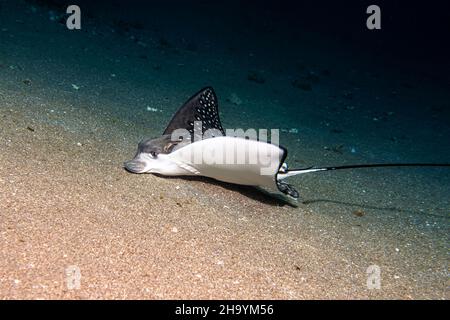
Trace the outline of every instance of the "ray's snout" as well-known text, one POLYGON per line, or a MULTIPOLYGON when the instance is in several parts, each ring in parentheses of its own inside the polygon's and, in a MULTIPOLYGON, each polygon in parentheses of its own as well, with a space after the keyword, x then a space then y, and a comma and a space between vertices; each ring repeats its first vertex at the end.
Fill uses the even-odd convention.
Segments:
POLYGON ((124 168, 128 171, 134 173, 141 173, 145 172, 145 166, 146 168, 145 162, 142 161, 135 158, 136 159, 134 159, 124 162, 124 168))

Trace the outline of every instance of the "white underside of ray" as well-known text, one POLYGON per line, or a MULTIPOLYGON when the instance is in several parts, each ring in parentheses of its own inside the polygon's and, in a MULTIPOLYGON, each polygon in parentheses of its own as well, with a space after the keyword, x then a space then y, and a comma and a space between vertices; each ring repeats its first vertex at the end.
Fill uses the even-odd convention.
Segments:
POLYGON ((284 151, 278 146, 262 142, 233 137, 224 136, 197 141, 181 148, 169 154, 160 154, 156 162, 160 162, 159 169, 148 171, 168 175, 198 175, 207 177, 226 182, 244 185, 257 186, 261 186, 276 189, 275 175, 277 174, 282 156, 284 151))

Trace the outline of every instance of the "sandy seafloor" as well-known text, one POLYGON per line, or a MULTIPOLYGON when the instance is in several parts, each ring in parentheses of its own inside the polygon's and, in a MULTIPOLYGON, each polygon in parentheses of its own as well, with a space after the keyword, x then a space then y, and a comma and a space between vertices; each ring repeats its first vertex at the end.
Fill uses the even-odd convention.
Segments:
MULTIPOLYGON (((375 162, 446 162, 450 158, 449 95, 447 83, 426 73, 410 73, 407 68, 382 64, 376 59, 358 55, 338 41, 298 32, 301 42, 292 53, 291 40, 270 32, 267 37, 280 42, 256 41, 250 47, 221 31, 220 22, 206 15, 210 27, 202 36, 186 39, 173 26, 173 21, 154 18, 154 28, 120 30, 120 26, 83 21, 82 31, 69 31, 49 17, 49 9, 22 1, 2 2, 0 18, 0 297, 4 299, 98 299, 196 299, 285 299, 324 298, 363 299, 367 298, 448 299, 448 263, 450 192, 449 169, 384 169, 323 173, 290 179, 300 191, 303 202, 296 208, 281 204, 255 190, 202 180, 166 179, 150 175, 132 175, 123 170, 122 163, 134 154, 137 142, 144 136, 157 136, 182 102, 202 86, 213 85, 218 95, 223 125, 227 128, 282 128, 281 144, 288 148, 291 167, 375 162), (79 267, 82 276, 80 290, 68 290, 64 270, 71 265, 79 267), (368 290, 366 269, 377 264, 381 271, 381 289, 368 290), (311 92, 295 88, 290 83, 306 72, 314 72, 311 92), (246 75, 256 69, 266 79, 264 83, 249 81, 246 75), (233 93, 243 101, 238 106, 227 100, 233 93), (223 47, 208 40, 216 33, 223 47)), ((252 38, 253 29, 243 31, 241 38, 252 38)), ((175 15, 173 19, 183 22, 183 15, 175 15)))

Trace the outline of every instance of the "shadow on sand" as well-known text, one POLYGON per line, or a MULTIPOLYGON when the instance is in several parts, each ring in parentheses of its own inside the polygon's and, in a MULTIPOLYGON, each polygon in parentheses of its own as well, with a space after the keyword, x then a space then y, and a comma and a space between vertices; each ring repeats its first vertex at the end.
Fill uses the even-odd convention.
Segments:
POLYGON ((347 202, 327 199, 315 199, 311 200, 306 200, 302 202, 305 206, 323 203, 331 203, 351 207, 364 209, 368 209, 382 211, 386 211, 400 213, 404 213, 417 215, 424 216, 424 215, 429 216, 435 216, 433 217, 448 219, 446 216, 437 214, 410 209, 407 208, 389 207, 378 206, 365 204, 347 202))
MULTIPOLYGON (((166 176, 158 174, 154 174, 154 175, 164 179, 180 179, 189 181, 193 181, 211 184, 231 191, 237 192, 251 199, 272 206, 284 206, 286 205, 295 207, 281 196, 279 197, 275 194, 270 194, 262 190, 252 186, 247 186, 228 183, 219 181, 214 179, 201 176, 166 176)), ((405 213, 423 216, 425 215, 440 218, 449 219, 444 215, 434 214, 406 208, 390 207, 377 206, 373 205, 327 199, 311 199, 298 202, 299 205, 312 206, 315 204, 328 203, 355 208, 394 212, 399 213, 405 213)))

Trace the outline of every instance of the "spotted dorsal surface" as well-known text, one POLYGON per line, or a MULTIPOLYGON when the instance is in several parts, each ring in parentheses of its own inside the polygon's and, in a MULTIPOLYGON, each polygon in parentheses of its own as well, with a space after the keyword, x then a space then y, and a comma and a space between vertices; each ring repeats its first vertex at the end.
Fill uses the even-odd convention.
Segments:
POLYGON ((202 89, 186 101, 172 118, 165 130, 163 134, 172 134, 173 131, 177 129, 185 129, 189 131, 192 140, 200 138, 199 135, 203 135, 207 130, 212 129, 218 133, 225 136, 225 133, 220 120, 218 108, 218 99, 212 87, 207 87, 202 89), (196 130, 194 131, 194 125, 197 125, 196 130), (194 138, 194 132, 198 135, 194 138), (200 127, 200 123, 201 121, 201 129, 200 127))

